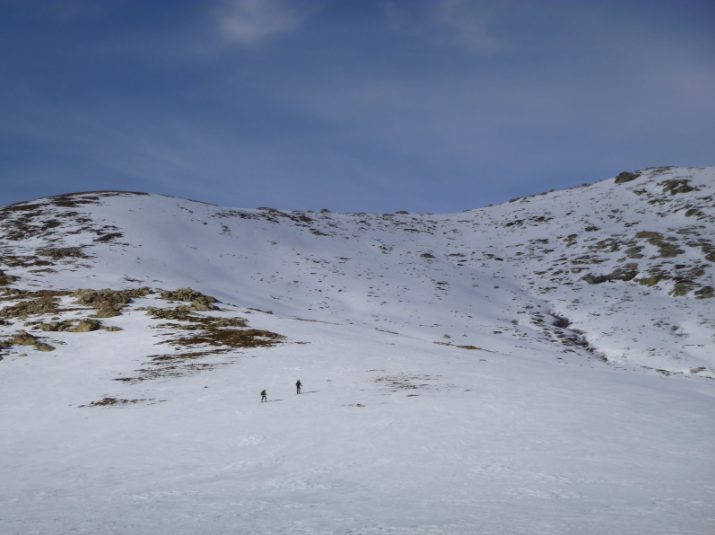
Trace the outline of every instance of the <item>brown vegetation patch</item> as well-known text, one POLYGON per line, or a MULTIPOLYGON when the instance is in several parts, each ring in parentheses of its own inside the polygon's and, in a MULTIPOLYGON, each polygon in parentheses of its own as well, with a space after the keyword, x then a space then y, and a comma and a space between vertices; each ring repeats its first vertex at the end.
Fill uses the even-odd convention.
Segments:
MULTIPOLYGON (((49 293, 49 295, 41 295, 37 297, 22 301, 14 305, 8 306, 0 309, 0 317, 7 318, 24 318, 32 315, 49 314, 57 314, 60 310, 58 306, 59 300, 56 293, 49 293)), ((23 297, 24 292, 18 290, 18 293, 11 293, 9 299, 19 298, 23 297)))
POLYGON ((140 298, 152 293, 148 287, 123 290, 118 290, 104 289, 100 290, 82 289, 77 290, 73 293, 76 303, 94 308, 98 312, 94 315, 99 318, 105 318, 117 316, 121 314, 124 307, 130 303, 135 298, 140 298))
POLYGON ((54 264, 47 260, 40 259, 34 255, 2 255, 0 258, 1 263, 9 267, 21 267, 21 268, 50 266, 54 264))
POLYGON ((676 297, 686 296, 693 288, 694 286, 692 282, 687 280, 681 280, 679 281, 675 281, 673 287, 669 293, 669 295, 676 297))
POLYGON ((99 236, 93 241, 101 243, 106 243, 114 240, 123 237, 123 234, 120 232, 111 232, 113 233, 103 234, 99 234, 99 236))
POLYGON ((162 291, 160 295, 162 299, 170 301, 189 302, 191 309, 199 311, 216 310, 217 308, 214 304, 219 301, 211 296, 203 294, 190 288, 182 288, 172 291, 162 291))
POLYGON ((644 239, 652 245, 656 246, 659 250, 659 257, 670 258, 681 255, 684 251, 677 246, 677 238, 673 237, 664 237, 661 233, 650 231, 641 231, 636 234, 636 238, 644 239))
POLYGON ((605 261, 599 257, 595 255, 591 255, 585 254, 587 255, 581 255, 572 259, 571 263, 575 265, 598 264, 605 261))
POLYGON ((240 348, 269 347, 273 346, 280 342, 285 337, 271 331, 255 329, 235 329, 215 328, 210 325, 207 329, 188 336, 179 337, 166 342, 175 345, 184 346, 207 345, 219 347, 240 348))
POLYGON ((629 258, 636 259, 641 258, 645 255, 641 254, 641 253, 643 249, 643 246, 634 245, 627 248, 625 251, 626 256, 629 258))
POLYGON ((230 351, 230 349, 223 349, 217 350, 194 351, 170 354, 152 355, 149 358, 152 363, 163 363, 170 362, 175 363, 189 361, 198 359, 209 356, 212 356, 230 351))
POLYGON ((605 282, 620 281, 629 281, 635 278, 639 273, 637 264, 633 263, 629 263, 617 268, 613 271, 611 273, 599 275, 589 273, 583 277, 583 280, 589 284, 600 284, 605 282))
POLYGON ((664 181, 659 184, 661 186, 663 193, 668 193, 672 195, 691 192, 696 189, 690 185, 690 181, 686 179, 670 179, 664 181))
POLYGON ((204 328, 223 328, 227 327, 244 328, 248 326, 245 319, 238 317, 225 317, 205 316, 192 313, 192 309, 184 305, 173 308, 166 308, 148 307, 145 312, 150 316, 156 319, 173 320, 187 322, 183 324, 167 323, 158 326, 162 328, 169 328, 187 330, 192 330, 204 328))
POLYGON ((7 274, 0 270, 0 286, 8 286, 13 283, 17 281, 18 279, 17 277, 7 274))
POLYGON ((16 213, 14 212, 20 213, 28 211, 34 211, 39 210, 43 208, 43 204, 36 203, 20 202, 3 207, 0 211, 0 213, 7 214, 16 213))
POLYGON ((11 337, 0 342, 0 347, 7 348, 14 346, 30 346, 39 351, 52 351, 56 348, 44 342, 43 342, 38 338, 25 331, 19 331, 11 337))
POLYGON ((215 349, 204 351, 195 351, 182 353, 155 355, 150 356, 149 367, 142 368, 135 370, 138 375, 126 377, 121 377, 113 380, 130 384, 136 384, 144 381, 170 377, 181 377, 204 371, 209 371, 214 369, 219 366, 223 366, 230 363, 204 362, 196 362, 200 359, 225 353, 230 351, 230 349, 215 349))
POLYGON ((715 289, 711 286, 706 286, 701 288, 695 292, 695 296, 699 299, 712 298, 715 296, 715 289))
MULTIPOLYGON (((544 223, 551 221, 554 217, 541 215, 542 216, 533 216, 524 219, 520 218, 510 221, 504 224, 505 227, 520 227, 544 223)), ((520 199, 518 198, 508 202, 520 199)))
POLYGON ((233 348, 270 347, 282 341, 284 337, 274 332, 258 329, 248 329, 246 321, 242 318, 225 318, 192 314, 189 308, 185 306, 180 306, 175 308, 157 308, 151 307, 147 309, 147 314, 157 319, 172 319, 187 322, 182 324, 176 323, 166 323, 159 325, 159 328, 168 328, 174 330, 193 331, 190 335, 173 338, 164 343, 180 346, 210 345, 216 347, 233 348))
POLYGON ((100 197, 77 194, 64 194, 50 197, 52 204, 59 207, 76 207, 82 205, 96 204, 100 197))
POLYGON ((48 247, 46 248, 40 248, 35 251, 37 255, 51 258, 54 260, 59 260, 67 258, 71 258, 75 259, 80 258, 90 258, 87 254, 84 253, 81 247, 75 247, 53 248, 48 247))
POLYGON ((412 391, 420 389, 426 389, 433 386, 429 383, 439 379, 439 376, 427 375, 410 375, 403 374, 399 375, 394 375, 378 377, 373 381, 383 386, 392 392, 397 392, 401 390, 408 390, 412 391))
POLYGON ((623 244, 614 238, 607 238, 597 242, 596 244, 588 246, 591 251, 601 251, 614 252, 618 251, 623 244))
POLYGON ((81 405, 78 407, 92 407, 107 406, 128 405, 144 403, 150 403, 156 401, 153 399, 141 398, 143 399, 124 399, 112 397, 105 397, 103 398, 92 402, 86 405, 81 405))
POLYGON ((144 381, 170 377, 180 377, 230 364, 230 362, 199 362, 203 359, 231 352, 237 349, 263 347, 269 347, 281 342, 285 337, 269 331, 248 328, 246 320, 239 317, 220 317, 200 315, 194 312, 189 305, 181 305, 174 308, 149 307, 145 309, 147 315, 158 320, 174 320, 158 324, 158 328, 172 330, 171 338, 160 343, 171 345, 177 348, 177 352, 149 356, 148 365, 135 371, 136 375, 117 378, 117 381, 134 384, 144 381))
POLYGON ((470 344, 466 344, 462 345, 454 344, 450 342, 440 341, 435 341, 434 344, 446 346, 453 347, 466 350, 471 350, 488 351, 483 348, 470 344))
POLYGON ((34 327, 45 332, 72 332, 76 333, 96 331, 102 328, 102 324, 100 321, 93 319, 82 319, 78 320, 69 320, 35 324, 34 327))
POLYGON ((629 172, 625 171, 620 173, 616 176, 614 180, 616 184, 621 184, 629 182, 638 178, 642 174, 639 172, 629 172))

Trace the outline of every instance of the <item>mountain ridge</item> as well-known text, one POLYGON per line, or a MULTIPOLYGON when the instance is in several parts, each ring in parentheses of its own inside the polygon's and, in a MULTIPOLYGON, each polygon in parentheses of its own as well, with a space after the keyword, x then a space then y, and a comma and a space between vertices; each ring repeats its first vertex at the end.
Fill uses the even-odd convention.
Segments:
MULTIPOLYGON (((316 317, 357 314, 361 321, 396 330, 409 323, 395 319, 408 294, 418 298, 417 305, 444 306, 452 298, 455 315, 474 316, 474 300, 485 298, 497 307, 510 291, 526 301, 510 320, 527 315, 527 326, 557 341, 592 350, 607 361, 632 362, 667 372, 690 373, 691 369, 715 378, 713 364, 697 346, 683 352, 677 345, 691 345, 683 325, 664 316, 647 319, 657 325, 639 326, 641 332, 651 333, 672 327, 673 336, 659 338, 677 358, 650 358, 645 346, 608 348, 602 341, 604 329, 618 329, 599 318, 606 312, 593 304, 596 299, 609 303, 610 314, 623 317, 633 313, 641 297, 665 308, 699 310, 700 322, 694 327, 714 328, 705 316, 712 293, 715 244, 709 237, 714 226, 712 169, 651 168, 575 188, 513 199, 504 204, 452 214, 369 213, 335 214, 327 210, 287 212, 271 208, 233 209, 196 201, 136 192, 99 191, 60 195, 3 207, 2 269, 5 277, 28 280, 28 275, 51 287, 98 287, 87 274, 105 252, 121 273, 104 266, 101 286, 127 287, 127 280, 160 281, 166 265, 192 262, 198 274, 207 269, 220 272, 209 277, 193 277, 187 272, 164 281, 169 288, 192 286, 231 302, 231 269, 251 279, 243 293, 255 293, 244 305, 272 309, 289 303, 286 313, 295 315, 300 307, 316 317), (139 234, 148 235, 158 233, 150 247, 162 250, 171 261, 141 251, 145 244, 139 234), (184 226, 184 233, 195 233, 197 242, 189 245, 178 242, 171 226, 184 226), (125 262, 129 249, 138 254, 137 262, 156 266, 153 272, 125 262), (497 287, 500 281, 511 289, 504 293, 475 290, 486 284, 497 287), (113 203, 120 212, 103 214, 101 203, 113 203), (385 281, 385 272, 400 273, 401 281, 385 281), (139 233, 128 223, 133 218, 143 220, 139 233), (53 263, 73 267, 58 275, 53 263), (588 304, 580 303, 577 293, 587 293, 588 304), (199 224, 215 231, 196 232, 199 224), (231 235, 244 231, 255 239, 231 235), (135 232, 137 237, 122 241, 125 234, 135 232), (351 267, 350 274, 340 273, 341 266, 351 267), (357 243, 358 258, 351 257, 357 243), (628 212, 628 202, 638 206, 628 212), (203 253, 199 244, 209 244, 203 253), (71 281, 75 272, 81 281, 71 281)), ((458 324, 463 332, 475 331, 467 320, 458 324)), ((417 324, 429 324, 428 314, 422 314, 417 324)), ((490 331, 505 327, 497 322, 490 331)))
POLYGON ((240 532, 272 535, 342 533, 378 534, 501 533, 514 535, 632 533, 695 535, 708 532, 715 514, 713 379, 713 265, 714 169, 658 168, 589 185, 456 214, 288 212, 272 209, 233 209, 165 196, 108 192, 68 194, 0 208, 0 428, 0 517, 6 533, 170 533, 188 535, 240 532))

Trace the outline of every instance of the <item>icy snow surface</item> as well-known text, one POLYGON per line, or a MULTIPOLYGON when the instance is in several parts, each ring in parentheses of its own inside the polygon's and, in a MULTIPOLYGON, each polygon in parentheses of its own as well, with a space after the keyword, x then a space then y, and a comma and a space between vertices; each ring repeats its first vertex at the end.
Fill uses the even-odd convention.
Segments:
POLYGON ((715 283, 715 169, 657 168, 616 184, 614 179, 457 214, 347 214, 231 209, 163 196, 102 192, 29 201, 0 210, 0 276, 10 277, 0 294, 0 311, 28 300, 13 289, 65 291, 53 313, 0 319, 0 533, 100 533, 266 533, 703 534, 715 532, 715 298, 706 296, 715 283), (147 314, 144 308, 177 306, 159 297, 159 291, 189 287, 217 298, 220 310, 192 312, 203 318, 244 318, 250 327, 284 335, 274 347, 222 348, 200 346, 206 354, 156 374, 153 356, 186 354, 186 349, 165 343, 180 332, 147 314), (39 323, 85 318, 92 314, 68 293, 79 288, 142 288, 152 289, 101 324, 122 329, 81 332, 41 331, 39 323), (51 352, 9 342, 20 329, 55 347, 51 352), (89 405, 105 398, 129 401, 107 406, 89 405), (299 377, 305 386, 298 396, 293 385, 299 377), (265 387, 269 403, 258 402, 265 387))

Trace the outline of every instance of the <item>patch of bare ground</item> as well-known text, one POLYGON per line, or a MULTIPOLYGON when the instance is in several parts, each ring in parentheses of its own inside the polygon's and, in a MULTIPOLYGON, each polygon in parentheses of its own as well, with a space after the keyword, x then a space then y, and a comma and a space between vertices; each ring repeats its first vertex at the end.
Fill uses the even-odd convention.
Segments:
POLYGON ((30 324, 34 328, 35 328, 45 332, 71 332, 78 333, 95 331, 103 328, 103 324, 99 321, 94 319, 78 319, 76 320, 69 320, 46 322, 34 322, 30 324))
POLYGON ((52 261, 41 259, 34 255, 9 255, 5 254, 5 255, 0 256, 0 262, 6 266, 11 267, 27 268, 32 267, 40 267, 53 266, 52 261))
POLYGON ((98 236, 94 241, 100 243, 106 243, 123 237, 123 234, 120 232, 112 232, 104 234, 99 233, 98 236))
POLYGON ((46 247, 44 248, 39 248, 35 251, 38 256, 48 257, 55 261, 68 258, 75 259, 85 259, 90 257, 84 252, 82 247, 46 247))
POLYGON ((457 348, 466 350, 470 350, 489 351, 485 349, 478 346, 473 345, 469 344, 465 344, 461 345, 443 341, 435 341, 434 344, 457 348))
POLYGON ((76 303, 96 309, 95 317, 100 318, 107 318, 121 315, 123 309, 136 298, 144 297, 150 294, 151 290, 147 287, 133 289, 121 290, 104 289, 98 290, 82 289, 76 290, 73 294, 76 303))
POLYGON ((92 246, 98 243, 108 243, 122 237, 120 229, 113 225, 99 225, 86 213, 82 213, 76 209, 85 205, 98 204, 103 197, 140 194, 132 192, 91 192, 53 196, 39 201, 18 203, 0 208, 0 232, 8 241, 21 241, 33 238, 42 238, 48 243, 61 242, 62 235, 86 235, 86 243, 76 247, 39 247, 36 255, 22 257, 10 255, 0 258, 0 262, 12 266, 27 267, 52 265, 51 260, 60 260, 67 264, 81 265, 77 261, 90 257, 82 250, 88 246, 92 246))
POLYGON ((28 346, 32 347, 36 350, 46 352, 53 351, 55 348, 49 344, 45 343, 39 338, 25 331, 19 331, 10 337, 0 341, 0 348, 7 349, 16 346, 28 346))
POLYGON ((36 315, 54 315, 60 313, 59 302, 59 298, 68 292, 54 291, 29 292, 27 291, 10 289, 9 291, 3 292, 2 300, 14 300, 23 299, 19 302, 0 309, 0 318, 25 318, 36 315))
POLYGON ((283 336, 270 331, 250 328, 246 320, 240 317, 222 317, 201 314, 197 311, 215 310, 216 299, 188 288, 161 292, 161 298, 186 303, 172 308, 148 307, 144 310, 147 315, 156 320, 163 320, 155 327, 167 331, 170 338, 159 343, 174 346, 176 352, 148 356, 146 364, 131 375, 114 379, 129 384, 135 384, 151 380, 180 377, 212 370, 232 363, 206 360, 241 349, 273 346, 284 340, 283 336))
MULTIPOLYGON (((148 362, 131 376, 121 377, 114 380, 131 384, 154 379, 183 376, 214 369, 231 363, 205 360, 241 349, 270 347, 282 342, 285 338, 280 334, 265 330, 250 328, 246 320, 240 317, 213 316, 200 313, 217 309, 215 298, 187 288, 162 292, 158 295, 163 299, 185 303, 172 308, 152 307, 141 309, 157 322, 156 328, 163 330, 168 339, 159 343, 173 346, 173 352, 147 356, 148 362)), ((80 289, 73 291, 56 291, 52 290, 32 291, 0 286, 0 300, 14 302, 0 310, 0 325, 9 325, 32 316, 45 316, 25 323, 26 327, 42 332, 70 332, 79 333, 101 330, 114 331, 122 329, 114 326, 105 326, 99 318, 117 316, 137 298, 155 296, 159 293, 146 287, 123 290, 101 289, 80 289), (75 317, 63 320, 60 313, 85 311, 87 306, 96 311, 93 317, 75 317), (60 308, 60 297, 74 297, 74 307, 60 308)), ((38 350, 49 351, 55 349, 27 331, 20 331, 11 337, 0 340, 0 354, 17 346, 31 346, 38 350)), ((93 404, 111 404, 102 400, 93 404)))
MULTIPOLYGON (((413 375, 401 374, 399 375, 391 375, 378 377, 374 379, 375 382, 393 393, 401 391, 413 391, 430 389, 435 387, 434 382, 439 380, 441 376, 431 375, 413 375)), ((412 393, 408 396, 415 396, 419 394, 412 393)))
POLYGON ((215 350, 156 355, 149 356, 148 366, 135 370, 136 375, 117 378, 113 380, 130 384, 136 384, 145 381, 166 378, 174 378, 186 376, 205 371, 210 371, 222 366, 230 365, 230 362, 197 362, 197 360, 229 352, 231 350, 226 349, 222 350, 215 350))
POLYGON ((191 309, 197 311, 217 310, 218 308, 215 304, 219 301, 214 297, 203 294, 190 288, 182 288, 171 291, 162 291, 160 297, 165 300, 170 301, 188 302, 191 309))
POLYGON ((174 308, 160 308, 150 307, 146 309, 147 314, 156 319, 173 319, 184 323, 163 323, 157 327, 181 331, 191 331, 191 334, 176 337, 161 343, 173 345, 179 347, 187 347, 204 345, 232 349, 263 347, 269 347, 281 342, 285 338, 281 335, 267 330, 249 328, 245 319, 237 317, 221 317, 192 314, 188 306, 181 306, 174 308))
POLYGON ((13 283, 17 281, 17 277, 7 274, 0 270, 0 287, 8 286, 13 283))
POLYGON ((245 348, 268 347, 274 346, 282 340, 283 336, 266 330, 252 329, 240 329, 209 328, 206 330, 198 332, 189 336, 179 337, 167 342, 173 345, 184 346, 208 345, 212 346, 235 348, 245 348))
POLYGON ((85 405, 80 405, 79 408, 90 407, 117 406, 122 406, 140 404, 153 404, 161 402, 151 398, 133 399, 127 399, 112 397, 104 397, 104 398, 97 400, 85 405))

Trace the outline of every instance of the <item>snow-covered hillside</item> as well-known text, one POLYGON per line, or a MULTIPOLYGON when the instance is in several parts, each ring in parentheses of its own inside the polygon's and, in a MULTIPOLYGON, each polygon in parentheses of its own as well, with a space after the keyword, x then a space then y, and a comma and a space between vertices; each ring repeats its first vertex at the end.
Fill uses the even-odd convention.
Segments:
POLYGON ((169 197, 123 192, 71 194, 11 205, 0 210, 0 423, 6 431, 0 438, 0 521, 10 533, 705 533, 715 526, 715 387, 715 169, 653 168, 569 190, 552 192, 458 214, 284 212, 270 208, 232 209, 169 197), (299 377, 306 387, 297 397, 293 385, 299 377), (268 389, 269 404, 260 404, 258 392, 268 389))

